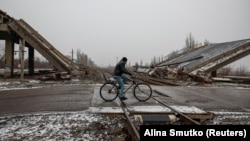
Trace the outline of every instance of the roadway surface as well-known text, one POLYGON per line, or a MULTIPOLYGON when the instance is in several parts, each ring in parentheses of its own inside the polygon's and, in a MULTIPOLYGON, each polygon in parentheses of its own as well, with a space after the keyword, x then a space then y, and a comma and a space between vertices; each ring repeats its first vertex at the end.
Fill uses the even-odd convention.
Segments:
MULTIPOLYGON (((113 107, 117 106, 116 102, 104 102, 99 96, 99 92, 100 84, 80 84, 76 85, 65 85, 54 87, 35 88, 27 89, 20 89, 0 90, 0 116, 8 114, 39 112, 43 112, 72 111, 79 111, 86 110, 90 107, 113 107)), ((250 88, 212 87, 178 87, 156 86, 152 86, 154 90, 156 90, 161 93, 159 94, 154 91, 153 96, 161 100, 165 103, 169 105, 191 106, 195 106, 206 111, 231 111, 250 112, 250 88)), ((146 102, 138 102, 130 92, 125 95, 129 98, 125 101, 127 105, 134 106, 139 106, 158 105, 155 101, 151 99, 146 102)))

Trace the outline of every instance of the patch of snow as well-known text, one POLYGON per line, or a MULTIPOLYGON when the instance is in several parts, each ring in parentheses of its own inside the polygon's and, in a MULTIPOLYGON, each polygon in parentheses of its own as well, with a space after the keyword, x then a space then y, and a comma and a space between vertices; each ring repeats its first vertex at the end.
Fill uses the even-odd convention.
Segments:
POLYGON ((206 124, 219 125, 249 125, 250 123, 250 113, 248 112, 238 112, 222 111, 212 111, 210 112, 214 114, 214 116, 213 120, 211 120, 206 124))
POLYGON ((122 131, 125 125, 122 118, 111 119, 111 118, 104 116, 87 112, 88 111, 81 111, 77 112, 68 112, 46 113, 29 114, 21 115, 16 115, 0 117, 0 140, 39 140, 43 141, 52 140, 109 140, 116 136, 120 136, 124 137, 126 135, 122 131), (120 131, 120 132, 113 135, 116 131, 120 131))

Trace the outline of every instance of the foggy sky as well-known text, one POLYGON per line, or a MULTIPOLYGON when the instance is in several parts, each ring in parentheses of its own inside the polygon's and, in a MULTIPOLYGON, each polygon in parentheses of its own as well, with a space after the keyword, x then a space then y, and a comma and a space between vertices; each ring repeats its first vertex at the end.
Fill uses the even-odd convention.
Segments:
MULTIPOLYGON (((213 43, 218 43, 246 39, 250 38, 250 0, 0 0, 0 9, 6 12, 7 14, 16 19, 23 19, 36 30, 56 48, 65 55, 70 56, 72 49, 75 51, 79 49, 86 54, 98 65, 103 66, 114 65, 121 57, 126 56, 131 65, 142 60, 149 63, 154 56, 158 57, 167 55, 169 53, 180 49, 184 47, 186 38, 189 33, 193 35, 196 41, 202 43, 206 40, 213 43)), ((250 61, 250 55, 240 61, 240 64, 250 61)))

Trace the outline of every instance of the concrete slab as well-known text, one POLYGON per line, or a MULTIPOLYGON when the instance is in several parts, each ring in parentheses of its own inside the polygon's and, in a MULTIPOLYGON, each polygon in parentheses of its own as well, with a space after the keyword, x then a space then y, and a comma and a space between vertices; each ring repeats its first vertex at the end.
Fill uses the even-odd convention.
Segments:
POLYGON ((169 108, 162 106, 154 105, 156 106, 132 106, 128 107, 130 113, 172 113, 172 112, 169 108))
POLYGON ((186 113, 191 114, 189 113, 196 114, 204 114, 208 112, 204 111, 203 110, 198 108, 194 106, 184 106, 172 105, 174 106, 169 106, 172 108, 182 113, 186 113))
POLYGON ((106 114, 119 114, 123 113, 123 112, 122 108, 118 107, 88 107, 90 108, 86 111, 92 112, 91 113, 106 114))
POLYGON ((208 87, 203 87, 193 86, 185 87, 181 86, 181 87, 177 86, 173 87, 167 86, 151 86, 158 91, 160 91, 163 95, 154 94, 158 95, 160 100, 169 105, 190 106, 194 106, 205 111, 243 111, 247 112, 250 107, 250 100, 249 93, 250 95, 250 90, 249 88, 241 87, 242 88, 236 87, 222 87, 218 86, 208 87))
MULTIPOLYGON (((150 114, 155 114, 159 113, 164 114, 172 114, 175 112, 170 109, 166 107, 158 105, 154 105, 156 106, 130 106, 128 107, 128 111, 132 114, 141 114, 145 113, 150 114)), ((208 113, 196 107, 192 106, 179 106, 175 105, 177 106, 169 106, 172 108, 180 112, 190 114, 205 114, 208 113)), ((94 113, 123 113, 123 110, 119 107, 89 107, 88 111, 94 113)))

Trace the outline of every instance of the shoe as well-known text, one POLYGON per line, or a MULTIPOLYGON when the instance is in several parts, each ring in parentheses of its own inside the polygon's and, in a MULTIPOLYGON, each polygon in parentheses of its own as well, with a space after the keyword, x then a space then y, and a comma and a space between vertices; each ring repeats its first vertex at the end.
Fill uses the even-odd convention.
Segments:
POLYGON ((128 98, 124 97, 120 97, 120 100, 126 100, 128 98))

